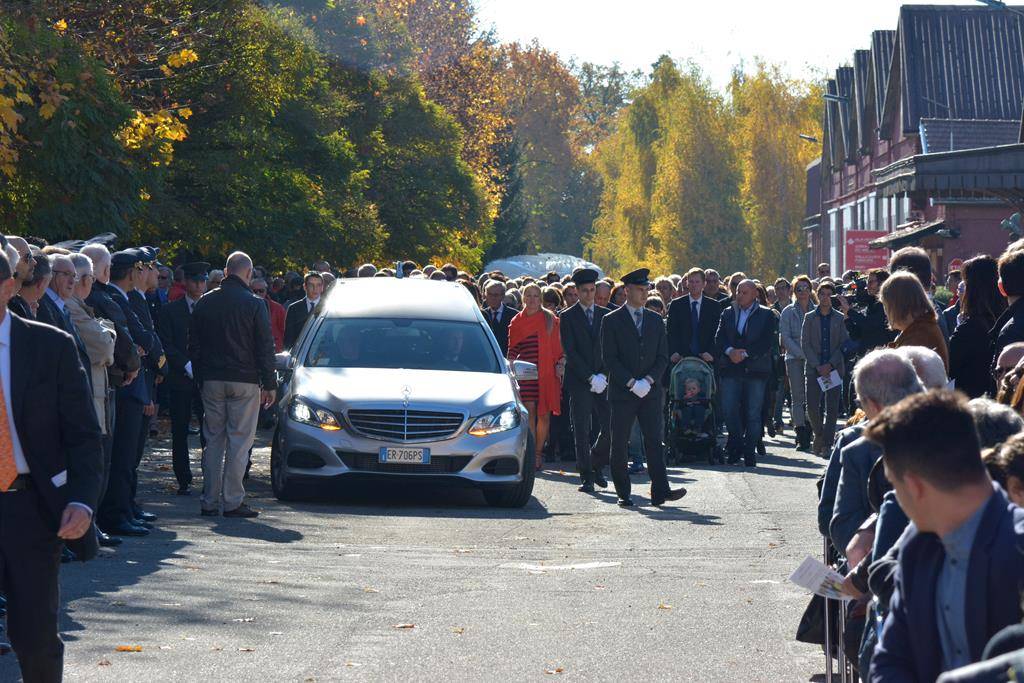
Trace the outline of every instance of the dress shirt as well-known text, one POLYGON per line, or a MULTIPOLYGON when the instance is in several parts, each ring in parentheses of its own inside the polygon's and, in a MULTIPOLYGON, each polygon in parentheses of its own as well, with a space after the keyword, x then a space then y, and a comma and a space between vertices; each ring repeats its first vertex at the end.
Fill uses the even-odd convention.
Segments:
MULTIPOLYGON (((14 410, 11 383, 11 315, 5 313, 0 324, 0 380, 2 384, 8 422, 13 448, 13 454, 18 475, 30 474, 30 470, 20 442, 14 419, 14 410)), ((70 502, 69 504, 81 507, 92 514, 92 509, 83 503, 77 502, 70 502)))
MULTIPOLYGON (((746 309, 740 309, 737 318, 737 332, 739 336, 745 335, 747 323, 751 315, 758 305, 756 301, 751 306, 746 309)), ((727 355, 731 353, 735 348, 731 346, 724 349, 727 355)))
POLYGON ((635 308, 627 303, 625 306, 630 315, 631 321, 640 333, 642 334, 644 314, 643 314, 644 308, 635 308), (640 312, 640 324, 637 326, 637 312, 640 312))
POLYGON ((699 317, 700 310, 703 302, 704 297, 702 293, 701 296, 695 299, 691 295, 687 295, 688 302, 688 306, 690 309, 692 315, 693 308, 696 303, 696 311, 699 317))
POLYGON ((987 506, 987 500, 960 527, 940 538, 946 553, 936 586, 936 605, 937 623, 943 656, 943 670, 951 670, 972 663, 966 627, 966 586, 972 548, 978 528, 987 506))
POLYGON ((47 288, 45 291, 45 295, 55 304, 62 313, 65 312, 65 305, 64 300, 51 289, 47 288))
POLYGON ((320 300, 319 298, 315 300, 311 300, 307 297, 305 298, 307 310, 308 313, 312 313, 314 309, 320 300))
POLYGON ((126 292, 113 282, 109 282, 110 286, 112 287, 118 292, 126 299, 124 300, 128 300, 128 296, 126 292))
POLYGON ((584 315, 588 322, 588 325, 593 325, 594 317, 594 310, 595 306, 591 305, 593 306, 587 307, 582 307, 584 315))
POLYGON ((185 298, 188 310, 190 315, 191 315, 196 304, 197 300, 191 298, 186 295, 185 298))
POLYGON ((11 319, 9 314, 5 314, 0 322, 0 377, 2 381, 3 391, 6 407, 9 428, 12 439, 14 458, 18 474, 26 474, 30 471, 22 449, 14 421, 14 409, 12 401, 11 382, 11 362, 10 353, 11 319))
POLYGON ((496 323, 500 320, 503 313, 504 308, 504 304, 502 304, 496 309, 488 308, 488 314, 490 318, 490 323, 496 323))

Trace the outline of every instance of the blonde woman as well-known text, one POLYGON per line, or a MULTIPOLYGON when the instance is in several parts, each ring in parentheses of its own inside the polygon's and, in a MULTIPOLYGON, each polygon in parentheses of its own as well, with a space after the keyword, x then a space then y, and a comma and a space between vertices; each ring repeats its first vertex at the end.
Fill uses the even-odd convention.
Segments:
POLYGON ((543 449, 548 436, 551 414, 560 415, 561 395, 561 378, 564 371, 564 356, 560 339, 560 321, 556 315, 542 307, 542 290, 537 284, 531 283, 522 288, 523 310, 514 317, 509 326, 509 342, 508 359, 535 363, 538 368, 538 379, 520 381, 520 395, 530 414, 530 429, 534 437, 535 451, 535 466, 538 471, 543 467, 543 449))
POLYGON ((889 346, 895 348, 910 346, 921 346, 933 350, 941 357, 948 373, 949 364, 948 349, 943 335, 939 326, 936 312, 927 294, 916 276, 907 271, 898 271, 890 276, 880 288, 879 297, 891 328, 899 333, 897 337, 889 346))

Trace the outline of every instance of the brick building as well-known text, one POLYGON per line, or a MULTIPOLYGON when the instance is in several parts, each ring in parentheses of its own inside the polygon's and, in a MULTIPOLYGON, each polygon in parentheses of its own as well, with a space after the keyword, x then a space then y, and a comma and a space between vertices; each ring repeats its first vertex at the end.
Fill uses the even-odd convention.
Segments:
POLYGON ((886 264, 891 251, 910 244, 924 247, 931 255, 936 273, 945 273, 951 263, 982 253, 999 254, 1011 238, 999 223, 1015 211, 1024 210, 1024 143, 1021 136, 1024 87, 1024 17, 1007 10, 978 6, 918 6, 902 6, 897 30, 873 32, 870 49, 855 51, 851 66, 841 66, 827 82, 821 159, 808 167, 805 265, 810 273, 818 262, 829 262, 834 274, 886 264))

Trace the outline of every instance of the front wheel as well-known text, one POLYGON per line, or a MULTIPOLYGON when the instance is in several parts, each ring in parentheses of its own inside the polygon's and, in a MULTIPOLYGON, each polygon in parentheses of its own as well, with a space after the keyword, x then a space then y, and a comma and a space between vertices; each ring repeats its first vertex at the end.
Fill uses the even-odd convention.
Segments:
POLYGON ((281 437, 279 429, 274 435, 272 443, 270 461, 272 491, 277 500, 286 502, 303 500, 309 496, 309 488, 297 484, 288 474, 283 459, 282 450, 280 446, 281 437))
POLYGON ((510 508, 522 508, 528 503, 532 495, 535 481, 534 446, 534 439, 531 433, 527 438, 526 449, 522 462, 523 478, 520 482, 508 488, 492 489, 484 489, 483 494, 488 504, 493 507, 510 508))

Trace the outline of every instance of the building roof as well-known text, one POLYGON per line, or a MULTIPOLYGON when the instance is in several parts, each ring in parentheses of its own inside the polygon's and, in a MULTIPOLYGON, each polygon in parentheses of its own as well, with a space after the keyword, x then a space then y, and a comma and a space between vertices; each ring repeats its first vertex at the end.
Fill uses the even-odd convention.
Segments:
POLYGON ((897 32, 893 30, 881 30, 872 32, 870 53, 871 59, 871 99, 874 110, 874 118, 876 126, 882 119, 883 110, 892 58, 897 32))
POLYGON ((1022 40, 1021 17, 1003 9, 980 6, 949 6, 905 5, 901 9, 880 131, 884 137, 898 116, 903 134, 917 134, 920 118, 998 119, 1005 120, 1019 117, 1024 96, 1024 44, 1022 40))
POLYGON ((853 97, 854 115, 856 127, 856 142, 859 150, 869 149, 875 133, 874 124, 875 119, 871 112, 871 71, 870 67, 871 57, 871 50, 856 50, 854 54, 854 64, 853 68, 854 78, 853 97))
POLYGON ((922 153, 929 153, 997 146, 1018 143, 1020 134, 1020 120, 954 119, 944 119, 922 118, 920 122, 920 131, 922 147, 922 153))
POLYGON ((854 67, 844 66, 836 69, 836 84, 839 97, 844 99, 838 105, 838 118, 840 139, 842 145, 843 159, 850 164, 855 161, 859 146, 856 141, 857 132, 855 119, 856 111, 853 100, 854 94, 854 67))
POLYGON ((886 167, 871 172, 880 196, 892 196, 912 192, 926 192, 931 196, 940 197, 945 196, 962 197, 971 195, 997 197, 1016 207, 1024 209, 1024 144, 1016 144, 915 155, 898 161, 886 167))

